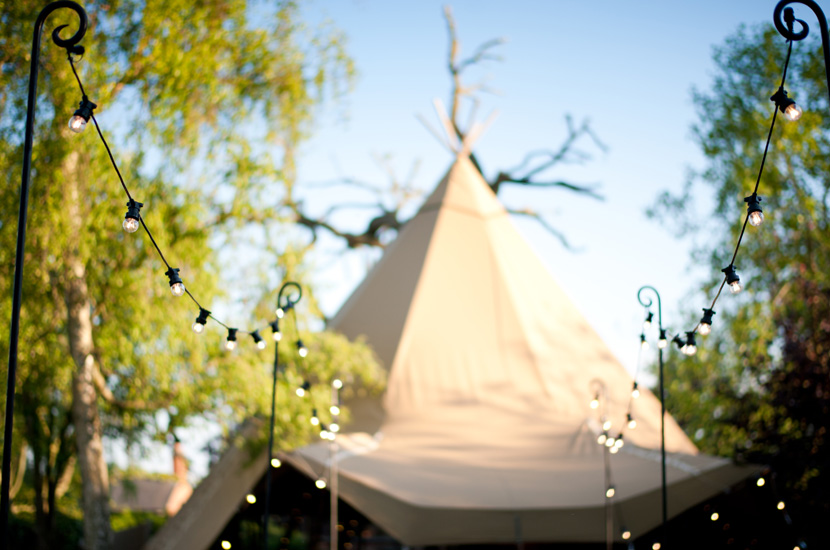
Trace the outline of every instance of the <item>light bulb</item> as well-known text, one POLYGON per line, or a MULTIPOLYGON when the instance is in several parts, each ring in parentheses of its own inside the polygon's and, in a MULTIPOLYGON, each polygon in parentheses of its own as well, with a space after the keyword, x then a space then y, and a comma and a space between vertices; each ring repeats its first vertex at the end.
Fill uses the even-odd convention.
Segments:
POLYGON ((783 501, 779 501, 777 505, 777 509, 779 510, 783 510, 785 508, 785 504, 783 501))
POLYGON ((623 540, 629 540, 631 536, 631 532, 627 529, 623 529, 621 536, 623 540))
POLYGON ((605 494, 607 498, 612 498, 615 494, 615 487, 613 486, 609 486, 605 494))
POLYGON ((276 315, 278 319, 282 319, 284 316, 284 310, 281 308, 277 308, 275 312, 276 315))
POLYGON ((264 341, 260 341, 255 345, 261 350, 266 348, 266 345, 264 341))
POLYGON ((609 452, 612 454, 617 454, 619 451, 619 447, 615 445, 609 448, 609 452))
POLYGON ((332 386, 336 389, 341 389, 343 385, 343 382, 339 379, 334 379, 332 382, 332 386))
POLYGON ((740 278, 736 272, 735 266, 731 264, 721 271, 724 272, 726 277, 726 281, 730 288, 730 291, 734 294, 739 293, 742 289, 740 282, 740 278))
POLYGON ((340 427, 339 426, 337 423, 332 423, 331 425, 330 423, 329 430, 330 432, 335 433, 339 432, 340 427))
POLYGON ((643 323, 643 328, 646 329, 650 328, 653 318, 653 313, 649 311, 643 323))
POLYGON ((273 468, 277 468, 281 467, 281 461, 277 458, 273 458, 270 463, 273 468))
POLYGON ((615 447, 620 448, 622 448, 624 445, 624 440, 622 435, 621 435, 616 439, 615 443, 615 447))
POLYGON ((170 288, 173 295, 178 297, 183 295, 185 292, 185 287, 183 283, 179 282, 180 283, 174 283, 170 288))
POLYGON ((638 388, 638 383, 634 381, 631 394, 632 398, 636 399, 640 396, 640 392, 638 388))
POLYGON ((226 540, 224 540, 221 542, 221 546, 223 550, 230 550, 232 546, 230 542, 226 540))
POLYGON ((627 423, 628 428, 633 430, 637 427, 637 423, 635 419, 629 414, 628 417, 628 425, 627 423))
POLYGON ((69 119, 69 123, 68 125, 71 130, 76 133, 80 133, 83 132, 88 122, 82 117, 78 115, 74 115, 69 119))
POLYGON ((265 349, 266 345, 258 330, 254 330, 254 331, 250 333, 253 340, 259 350, 265 349))
POLYGON ((302 397, 305 395, 305 391, 304 388, 300 387, 296 389, 295 392, 297 396, 302 397))
POLYGON ((765 484, 765 479, 762 477, 761 477, 756 481, 756 485, 759 487, 763 487, 765 484))
POLYGON ((704 336, 710 334, 711 330, 711 325, 707 323, 701 322, 698 327, 698 333, 704 336))
POLYGON ((652 546, 652 550, 659 550, 661 549, 661 545, 659 542, 655 542, 652 546))
POLYGON ((339 415, 340 413, 341 412, 339 407, 335 405, 330 407, 330 411, 332 415, 339 415))
POLYGON ((683 353, 687 355, 688 356, 692 356, 696 354, 697 349, 695 345, 691 345, 687 344, 684 348, 683 353))
POLYGON ((601 445, 604 445, 606 440, 607 440, 607 435, 604 433, 603 433, 599 435, 597 439, 597 443, 601 445))
POLYGON ((303 347, 298 350, 298 353, 300 357, 306 357, 308 353, 308 349, 303 347))
POLYGON ((605 446, 610 448, 614 446, 616 441, 614 437, 612 437, 608 436, 605 442, 605 446))
POLYGON ((185 292, 185 287, 179 275, 179 269, 170 267, 165 273, 168 277, 170 288, 173 295, 178 297, 182 296, 185 292))
POLYGON ((255 504, 257 499, 256 499, 255 495, 251 494, 248 494, 246 497, 246 501, 250 504, 255 504))
POLYGON ((664 349, 666 348, 668 344, 668 340, 667 339, 663 337, 658 340, 658 348, 660 349, 664 349))
POLYGON ((590 403, 590 408, 593 409, 597 409, 599 405, 599 401, 598 397, 595 397, 590 403))
POLYGON ((719 515, 717 512, 713 512, 710 517, 711 521, 716 521, 719 519, 719 515))
POLYGON ((324 439, 328 439, 329 433, 328 431, 324 429, 325 430, 321 430, 320 435, 321 438, 324 439))
POLYGON ((604 420, 603 427, 602 425, 604 431, 608 431, 611 427, 611 422, 610 420, 606 420, 605 422, 604 420))
POLYGON ((764 217, 763 212, 752 212, 749 216, 749 224, 756 227, 761 225, 764 221, 764 217))
POLYGON ((204 331, 205 325, 201 323, 197 322, 193 322, 192 329, 195 333, 200 334, 204 331))
POLYGON ((235 349, 237 344, 236 339, 236 334, 238 329, 232 328, 228 328, 228 335, 226 339, 225 346, 226 350, 231 351, 235 349))
POLYGON ((318 489, 325 489, 327 485, 324 479, 319 479, 317 480, 316 480, 315 484, 318 489))
POLYGON ((128 233, 132 233, 136 232, 139 228, 140 224, 138 220, 133 218, 125 218, 122 224, 123 229, 128 233))
POLYGON ((640 341, 642 350, 647 350, 649 349, 649 345, 646 339, 645 334, 641 334, 640 341))
POLYGON ((320 423, 319 418, 316 417, 316 416, 311 418, 311 424, 315 426, 319 425, 320 423))
POLYGON ((794 103, 785 108, 784 115, 789 121, 798 121, 802 117, 803 111, 801 107, 794 103))

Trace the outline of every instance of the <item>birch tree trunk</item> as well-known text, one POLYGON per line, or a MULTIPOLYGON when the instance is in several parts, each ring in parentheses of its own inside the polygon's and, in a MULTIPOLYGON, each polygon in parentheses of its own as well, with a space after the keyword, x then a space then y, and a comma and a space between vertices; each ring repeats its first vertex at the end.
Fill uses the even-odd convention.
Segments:
POLYGON ((66 304, 69 347, 76 368, 72 383, 73 394, 72 413, 82 485, 84 521, 84 550, 110 550, 112 535, 110 520, 108 472, 103 450, 102 427, 98 406, 98 396, 94 382, 95 365, 91 311, 92 306, 86 280, 86 265, 80 257, 77 243, 83 237, 81 229, 84 217, 81 207, 81 195, 78 182, 82 179, 77 152, 67 157, 66 168, 67 214, 65 218, 70 237, 65 265, 64 298, 66 304))

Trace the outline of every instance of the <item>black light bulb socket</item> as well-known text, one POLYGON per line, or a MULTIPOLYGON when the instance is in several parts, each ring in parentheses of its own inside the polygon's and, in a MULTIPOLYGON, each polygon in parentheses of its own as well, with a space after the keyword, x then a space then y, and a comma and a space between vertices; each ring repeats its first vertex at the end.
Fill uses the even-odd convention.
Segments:
POLYGON ((180 269, 171 267, 165 273, 168 277, 171 288, 174 284, 183 284, 183 282, 178 273, 179 273, 180 269))
POLYGON ((296 346, 297 350, 301 350, 306 349, 306 348, 301 339, 298 339, 296 343, 296 346))
POLYGON ((274 333, 278 333, 280 332, 278 320, 275 320, 269 323, 270 327, 274 333))
POLYGON ((638 382, 634 381, 633 384, 632 391, 637 390, 638 388, 638 382))
POLYGON ((78 109, 74 112, 74 116, 78 116, 83 118, 87 123, 92 116, 94 109, 98 106, 92 102, 84 95, 81 101, 78 109))
POLYGON ((234 342, 237 340, 236 335, 239 329, 235 328, 228 328, 228 335, 226 339, 227 341, 234 342))
POLYGON ((735 265, 731 264, 721 270, 726 276, 726 280, 727 284, 731 284, 739 282, 740 278, 736 272, 735 265))
POLYGON ((703 315, 700 321, 701 324, 706 324, 711 326, 713 322, 713 317, 716 313, 715 311, 709 308, 703 308, 703 315))
POLYGON ((633 419, 631 412, 627 413, 627 422, 631 422, 633 419))
POLYGON ((652 323, 654 315, 653 312, 649 311, 648 312, 645 321, 645 323, 650 324, 652 323))
POLYGON ((312 411, 312 415, 315 419, 318 415, 318 413, 316 408, 313 408, 312 411))
POLYGON ((660 332, 659 339, 663 341, 667 340, 667 334, 666 329, 660 329, 660 332))
POLYGON ((300 386, 303 390, 308 391, 309 391, 311 386, 310 382, 306 380, 306 381, 302 382, 304 383, 300 386))
POLYGON ((750 214, 757 212, 763 212, 760 203, 762 201, 762 197, 754 193, 748 197, 745 197, 744 200, 747 204, 747 213, 750 214))
POLYGON ((255 330, 250 334, 255 344, 258 344, 263 341, 263 339, 259 333, 258 330, 255 330))
POLYGON ((645 343, 646 341, 646 337, 644 333, 641 333, 640 339, 641 343, 645 343))
POLYGON ((128 209, 124 219, 131 219, 140 220, 140 209, 145 205, 132 199, 131 198, 127 204, 128 209))
POLYGON ((695 346, 696 348, 695 332, 693 331, 687 331, 686 334, 686 345, 691 346, 695 346))
POLYGON ((676 334, 672 340, 672 341, 679 349, 686 345, 686 341, 685 341, 681 338, 679 334, 677 336, 676 334))
POLYGON ((795 103, 794 99, 789 98, 786 91, 783 87, 779 87, 779 88, 770 98, 775 104, 782 113, 785 113, 786 109, 795 103))
POLYGON ((200 325, 205 325, 211 313, 211 312, 203 308, 200 308, 200 311, 195 321, 197 323, 202 324, 200 325))

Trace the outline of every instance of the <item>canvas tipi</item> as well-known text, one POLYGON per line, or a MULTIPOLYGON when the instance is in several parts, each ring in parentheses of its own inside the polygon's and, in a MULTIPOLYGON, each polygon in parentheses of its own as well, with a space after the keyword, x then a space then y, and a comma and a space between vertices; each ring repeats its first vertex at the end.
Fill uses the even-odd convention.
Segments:
MULTIPOLYGON (((364 399, 351 403, 355 421, 338 438, 339 496, 404 544, 417 546, 528 541, 605 541, 609 529, 606 505, 614 505, 613 521, 626 526, 635 538, 660 524, 660 404, 647 390, 631 402, 632 379, 554 281, 516 230, 507 213, 463 152, 419 211, 329 324, 350 338, 365 336, 388 371, 388 387, 381 400, 364 399), (597 440, 607 419, 612 435, 624 430, 625 446, 610 458, 597 440), (633 431, 624 427, 629 409, 639 424, 633 431), (610 503, 606 495, 608 473, 617 491, 610 503), (599 408, 588 405, 599 394, 599 408)), ((748 476, 750 471, 720 459, 702 455, 672 419, 667 417, 669 512, 672 516, 748 476)), ((331 466, 332 458, 326 442, 299 449, 292 458, 295 465, 314 477, 331 466)))

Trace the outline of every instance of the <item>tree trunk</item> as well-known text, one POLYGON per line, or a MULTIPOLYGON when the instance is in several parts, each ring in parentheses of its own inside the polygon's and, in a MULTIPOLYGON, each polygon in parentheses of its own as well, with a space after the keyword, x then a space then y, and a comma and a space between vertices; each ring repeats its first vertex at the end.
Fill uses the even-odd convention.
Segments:
POLYGON ((83 489, 84 533, 85 550, 109 550, 112 539, 110 521, 108 473, 103 451, 102 427, 98 409, 97 394, 93 380, 94 363, 92 329, 90 314, 91 307, 85 275, 85 267, 76 257, 67 259, 68 270, 65 293, 65 299, 67 307, 70 351, 76 366, 76 371, 73 377, 73 400, 72 411, 83 489))
POLYGON ((110 519, 108 472, 103 450, 102 427, 98 406, 98 397, 94 381, 95 364, 91 312, 92 306, 86 279, 86 266, 79 253, 78 244, 83 236, 83 194, 78 187, 85 175, 77 151, 68 156, 64 165, 67 177, 65 185, 66 199, 66 229, 70 240, 66 254, 64 280, 64 300, 66 304, 68 336, 70 352, 76 367, 72 382, 73 399, 72 413, 77 449, 78 463, 82 479, 82 498, 84 518, 84 550, 110 550, 112 535, 110 519))

